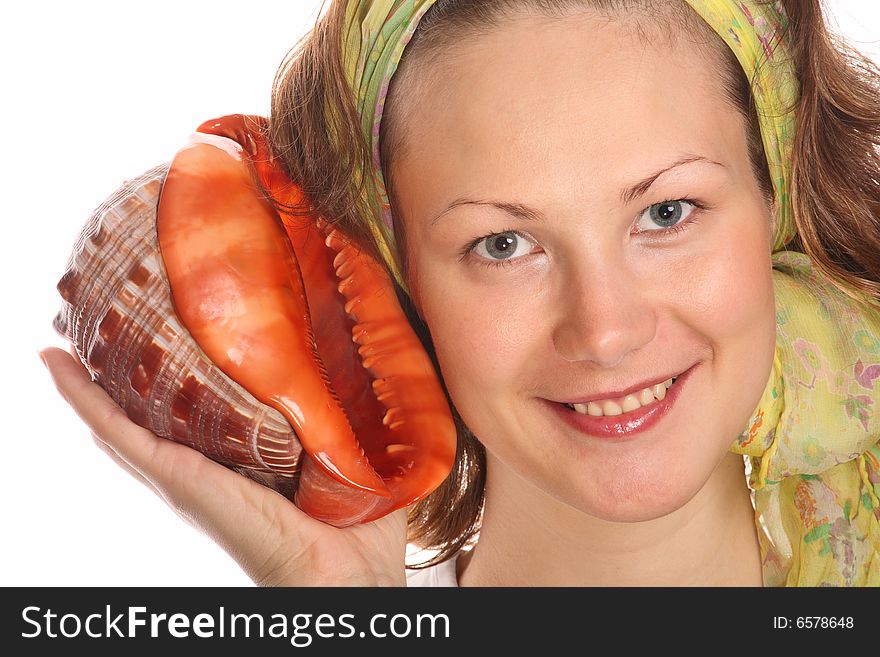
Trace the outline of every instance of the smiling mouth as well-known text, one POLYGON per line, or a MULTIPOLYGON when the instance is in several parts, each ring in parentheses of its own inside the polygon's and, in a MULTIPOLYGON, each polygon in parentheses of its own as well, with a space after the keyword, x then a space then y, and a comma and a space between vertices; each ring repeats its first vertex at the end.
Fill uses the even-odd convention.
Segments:
POLYGON ((614 417, 630 413, 644 407, 650 406, 665 399, 668 389, 673 386, 679 377, 672 377, 664 382, 645 388, 640 391, 617 398, 591 401, 587 403, 563 403, 563 406, 580 414, 595 417, 614 417))

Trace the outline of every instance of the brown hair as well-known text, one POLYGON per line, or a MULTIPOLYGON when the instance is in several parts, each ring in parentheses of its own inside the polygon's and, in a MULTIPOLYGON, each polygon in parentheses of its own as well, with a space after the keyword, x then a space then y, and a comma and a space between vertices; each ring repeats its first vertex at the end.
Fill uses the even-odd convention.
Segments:
MULTIPOLYGON (((875 64, 835 38, 826 28, 819 0, 783 0, 790 22, 787 34, 802 90, 798 105, 791 198, 798 235, 787 248, 807 253, 820 270, 849 294, 862 293, 880 303, 880 103, 880 73, 875 64)), ((301 184, 315 211, 332 219, 361 246, 375 255, 377 251, 363 217, 370 211, 361 171, 369 171, 371 156, 342 66, 341 38, 346 2, 336 0, 283 62, 274 82, 269 137, 293 179, 301 184)), ((486 31, 515 10, 528 6, 550 16, 563 16, 568 9, 586 6, 612 12, 636 5, 654 11, 679 7, 674 16, 690 28, 687 33, 697 39, 709 29, 683 1, 675 5, 644 0, 439 0, 422 19, 401 61, 400 74, 393 78, 386 103, 381 139, 382 165, 392 209, 397 210, 389 162, 400 147, 399 122, 395 121, 396 88, 409 69, 456 45, 464 34, 486 31)), ((462 420, 449 399, 458 434, 458 454, 450 476, 435 492, 409 509, 409 541, 437 552, 420 567, 446 560, 478 536, 484 497, 486 458, 484 448, 462 420)), ((723 56, 729 100, 744 115, 751 159, 760 186, 770 200, 772 192, 749 81, 729 49, 713 34, 702 43, 723 56)), ((429 331, 404 293, 398 294, 405 311, 441 376, 429 331)), ((398 220, 394 227, 404 275, 407 269, 405 236, 398 220)))
POLYGON ((880 137, 880 70, 874 62, 849 46, 826 29, 819 0, 787 0, 784 4, 790 16, 790 39, 801 90, 794 150, 791 195, 797 232, 792 248, 806 253, 817 267, 846 292, 858 291, 876 302, 880 299, 880 137))

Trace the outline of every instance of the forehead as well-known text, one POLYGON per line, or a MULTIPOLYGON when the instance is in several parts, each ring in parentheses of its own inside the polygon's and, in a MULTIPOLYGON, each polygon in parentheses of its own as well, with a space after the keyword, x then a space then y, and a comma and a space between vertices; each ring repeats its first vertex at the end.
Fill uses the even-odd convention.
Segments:
POLYGON ((462 42, 449 54, 413 71, 420 77, 417 84, 404 83, 398 112, 405 149, 392 160, 396 177, 404 169, 430 175, 432 182, 453 184, 464 179, 504 184, 506 178, 521 187, 524 179, 551 171, 560 183, 577 185, 627 173, 642 158, 669 156, 669 150, 719 159, 745 141, 744 123, 724 92, 723 60, 704 45, 696 45, 693 35, 675 34, 665 21, 652 26, 587 14, 556 20, 524 16, 462 42))

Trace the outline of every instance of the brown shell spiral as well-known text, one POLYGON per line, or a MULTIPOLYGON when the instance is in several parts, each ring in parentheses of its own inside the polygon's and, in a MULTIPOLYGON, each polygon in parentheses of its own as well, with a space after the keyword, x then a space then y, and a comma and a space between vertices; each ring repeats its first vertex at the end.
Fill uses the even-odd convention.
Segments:
POLYGON ((65 272, 57 287, 65 303, 53 322, 55 329, 72 343, 93 377, 136 423, 163 437, 193 447, 211 458, 276 489, 291 498, 296 488, 302 448, 288 421, 276 410, 263 404, 229 378, 208 359, 178 319, 172 306, 170 289, 159 248, 156 229, 157 202, 169 165, 161 165, 126 183, 95 210, 78 237, 65 272))

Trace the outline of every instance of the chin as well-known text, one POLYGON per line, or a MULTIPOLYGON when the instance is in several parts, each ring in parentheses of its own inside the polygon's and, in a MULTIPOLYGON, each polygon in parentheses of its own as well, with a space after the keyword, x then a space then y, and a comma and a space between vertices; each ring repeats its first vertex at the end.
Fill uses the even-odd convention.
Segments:
POLYGON ((634 523, 654 520, 668 515, 684 506, 694 495, 689 495, 676 499, 659 501, 655 499, 641 501, 633 500, 603 500, 597 504, 591 504, 580 510, 601 520, 618 523, 634 523))
POLYGON ((573 496, 556 496, 558 500, 588 515, 607 522, 628 523, 651 521, 668 515, 685 506, 701 489, 706 482, 706 478, 701 478, 694 473, 678 472, 664 468, 657 468, 653 473, 634 470, 627 475, 601 478, 587 490, 575 491, 573 496))

